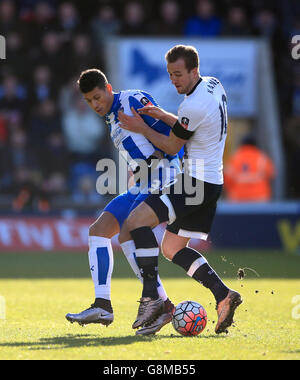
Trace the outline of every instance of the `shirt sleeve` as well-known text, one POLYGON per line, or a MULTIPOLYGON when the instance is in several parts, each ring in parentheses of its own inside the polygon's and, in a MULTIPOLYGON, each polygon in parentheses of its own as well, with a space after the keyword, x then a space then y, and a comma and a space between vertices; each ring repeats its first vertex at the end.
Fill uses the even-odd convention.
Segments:
POLYGON ((202 114, 200 105, 197 107, 193 106, 193 104, 188 104, 190 105, 184 105, 179 108, 178 113, 178 121, 179 123, 185 130, 193 132, 200 126, 202 119, 202 114))
POLYGON ((173 133, 178 137, 182 139, 187 140, 192 137, 192 136, 201 123, 202 118, 200 108, 196 108, 189 105, 184 105, 179 107, 178 114, 178 120, 173 128, 173 133))

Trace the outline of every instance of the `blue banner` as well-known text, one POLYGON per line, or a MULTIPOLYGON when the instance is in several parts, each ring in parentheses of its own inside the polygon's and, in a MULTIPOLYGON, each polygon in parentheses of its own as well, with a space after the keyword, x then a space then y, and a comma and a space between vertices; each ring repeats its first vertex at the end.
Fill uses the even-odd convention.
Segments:
POLYGON ((277 249, 292 253, 300 254, 300 203, 251 204, 239 205, 221 203, 218 210, 213 226, 210 237, 215 248, 230 249, 277 249))
POLYGON ((115 88, 120 90, 127 89, 139 89, 146 90, 151 93, 161 106, 171 112, 176 113, 179 105, 183 99, 183 95, 178 95, 176 90, 170 82, 166 67, 165 54, 172 47, 178 44, 194 45, 198 51, 200 59, 200 73, 204 76, 212 76, 218 78, 222 83, 227 93, 229 101, 228 105, 229 117, 255 117, 257 113, 256 101, 257 97, 257 67, 258 45, 255 40, 201 39, 169 39, 121 38, 108 45, 109 71, 109 79, 115 88))

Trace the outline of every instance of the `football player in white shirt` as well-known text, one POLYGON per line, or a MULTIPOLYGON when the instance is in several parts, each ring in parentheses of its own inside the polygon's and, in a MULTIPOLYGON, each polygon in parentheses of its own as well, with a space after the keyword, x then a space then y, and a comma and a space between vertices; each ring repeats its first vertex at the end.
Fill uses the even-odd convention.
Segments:
POLYGON ((142 298, 137 317, 132 327, 137 328, 153 324, 157 316, 162 312, 163 304, 157 293, 156 284, 159 248, 152 230, 155 226, 163 222, 169 222, 162 243, 162 249, 164 256, 184 269, 189 276, 211 290, 216 300, 218 319, 215 330, 217 334, 227 332, 227 328, 231 326, 236 308, 243 302, 239 293, 227 287, 201 254, 188 246, 190 238, 207 238, 213 221, 218 200, 222 191, 223 177, 223 166, 222 161, 227 130, 227 101, 225 91, 219 80, 212 77, 201 77, 199 70, 199 57, 196 49, 191 46, 177 45, 166 53, 167 68, 170 79, 180 94, 186 95, 178 110, 178 117, 154 106, 145 107, 138 110, 140 114, 151 116, 164 122, 173 128, 169 136, 161 136, 147 126, 137 112, 133 110, 134 117, 119 112, 119 119, 124 129, 140 133, 166 153, 175 155, 184 145, 185 151, 184 172, 177 176, 175 181, 163 189, 162 194, 152 194, 131 213, 126 222, 136 246, 136 255, 144 280, 142 298), (192 188, 194 191, 194 202, 189 202, 192 188), (185 186, 187 182, 191 186, 185 186))

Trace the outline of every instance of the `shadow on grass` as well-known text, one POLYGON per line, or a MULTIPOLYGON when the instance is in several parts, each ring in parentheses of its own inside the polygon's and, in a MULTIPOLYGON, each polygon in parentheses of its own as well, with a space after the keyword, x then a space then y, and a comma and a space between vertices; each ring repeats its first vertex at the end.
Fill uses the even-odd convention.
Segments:
MULTIPOLYGON (((41 350, 75 348, 86 347, 90 347, 128 345, 139 342, 147 343, 167 339, 196 339, 196 337, 189 338, 181 336, 168 335, 146 336, 134 336, 106 337, 105 338, 88 334, 80 335, 82 334, 71 335, 73 334, 66 334, 68 335, 46 338, 42 338, 35 342, 16 342, 0 343, 0 347, 6 348, 11 347, 19 348, 22 347, 31 350, 41 350)), ((206 336, 202 335, 201 339, 220 339, 227 337, 223 335, 210 335, 206 336)))

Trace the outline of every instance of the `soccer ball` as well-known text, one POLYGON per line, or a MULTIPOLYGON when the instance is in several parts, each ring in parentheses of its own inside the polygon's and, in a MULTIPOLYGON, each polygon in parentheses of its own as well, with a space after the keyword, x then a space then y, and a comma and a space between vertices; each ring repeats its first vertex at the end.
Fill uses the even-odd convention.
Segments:
POLYGON ((183 301, 177 305, 173 313, 172 324, 175 330, 182 335, 187 336, 196 336, 200 334, 205 329, 207 322, 207 314, 203 306, 198 303, 194 301, 183 301))

